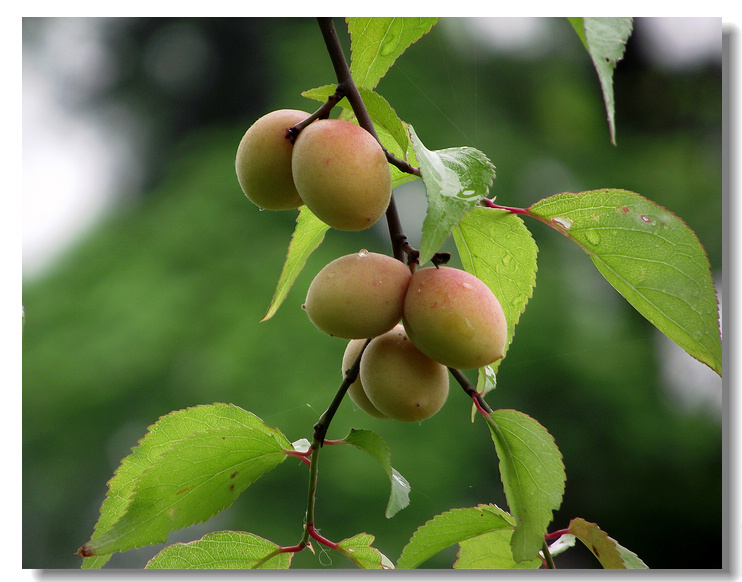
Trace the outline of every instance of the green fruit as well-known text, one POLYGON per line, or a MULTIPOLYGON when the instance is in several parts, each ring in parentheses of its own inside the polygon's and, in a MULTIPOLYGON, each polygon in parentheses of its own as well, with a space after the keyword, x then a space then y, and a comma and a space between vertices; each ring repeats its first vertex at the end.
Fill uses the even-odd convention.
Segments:
POLYGON ((316 276, 309 287, 304 307, 311 321, 321 330, 331 335, 347 339, 370 338, 390 330, 401 320, 405 294, 412 275, 404 263, 386 255, 361 250, 360 252, 341 257, 326 265, 316 276))
POLYGON ((507 339, 507 325, 504 313, 498 300, 492 292, 481 280, 465 271, 448 267, 431 267, 418 270, 412 277, 404 303, 403 324, 411 340, 423 353, 446 366, 462 369, 476 368, 490 364, 503 357, 507 339))
POLYGON ((300 207, 303 202, 294 184, 291 166, 293 144, 286 136, 287 129, 309 117, 308 113, 302 111, 285 109, 272 112, 258 119, 244 134, 239 145, 235 163, 238 180, 243 191, 249 200, 261 208, 271 210, 284 210, 300 207))
POLYGON ((362 128, 348 121, 333 119, 315 120, 301 131, 295 142, 292 160, 292 172, 297 191, 308 208, 321 220, 335 229, 353 231, 365 229, 377 222, 385 212, 391 199, 391 174, 384 150, 373 136, 362 128))
MULTIPOLYGON (((356 380, 352 383, 348 389, 348 394, 353 402, 362 410, 371 416, 378 418, 388 418, 384 414, 379 411, 370 401, 363 388, 359 373, 356 380)), ((357 357, 366 340, 362 339, 354 339, 349 342, 344 353, 342 361, 342 371, 343 377, 345 376, 357 357)))
POLYGON ((392 419, 407 422, 418 422, 431 417, 441 408, 446 401, 449 389, 449 379, 446 367, 428 357, 418 350, 408 337, 402 325, 397 325, 394 329, 373 339, 366 348, 360 363, 360 379, 363 389, 371 404, 381 413, 392 419))

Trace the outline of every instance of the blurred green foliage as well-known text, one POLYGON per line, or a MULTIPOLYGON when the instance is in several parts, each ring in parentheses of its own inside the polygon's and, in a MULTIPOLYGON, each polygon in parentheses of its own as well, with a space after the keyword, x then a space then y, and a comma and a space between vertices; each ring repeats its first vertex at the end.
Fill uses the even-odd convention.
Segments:
MULTIPOLYGON (((127 200, 41 278, 23 282, 23 568, 76 568, 82 561, 73 554, 90 536, 112 472, 153 422, 168 411, 204 403, 231 402, 253 412, 293 440, 307 436, 339 386, 344 341, 319 334, 299 307, 313 274, 332 259, 363 247, 382 253, 390 250, 383 226, 359 233, 328 232, 275 318, 259 324, 272 296, 293 228, 295 213, 259 212, 241 193, 233 168, 235 149, 247 125, 268 110, 286 107, 315 108, 298 93, 333 81, 332 70, 314 20, 183 19, 216 45, 221 77, 188 107, 201 112, 188 124, 188 108, 152 90, 134 72, 106 97, 127 101, 139 94, 153 135, 163 128, 150 187, 136 200, 127 200), (244 100, 235 98, 234 84, 244 90, 244 100)), ((719 568, 722 560, 722 426, 715 414, 678 407, 663 378, 657 333, 604 282, 581 251, 543 225, 527 221, 540 250, 536 287, 488 401, 493 408, 517 408, 549 429, 565 458, 568 488, 553 527, 564 527, 577 515, 595 523, 654 568, 719 568)), ((616 73, 617 147, 611 147, 597 79, 587 55, 565 20, 548 22, 559 44, 535 60, 481 50, 461 51, 444 21, 409 49, 377 88, 431 149, 468 144, 485 152, 498 168, 493 190, 501 204, 525 206, 553 193, 607 187, 632 189, 681 215, 705 245, 717 282, 721 283, 721 67, 717 64, 686 71, 662 70, 642 57, 640 24, 616 73)), ((505 507, 492 440, 483 422, 470 423, 471 402, 454 388, 443 411, 418 426, 372 419, 344 401, 327 437, 340 439, 352 427, 374 429, 390 444, 393 466, 411 482, 411 505, 389 520, 384 517, 390 482, 376 463, 352 447, 326 447, 321 458, 316 520, 323 535, 337 541, 363 531, 376 535, 375 546, 395 561, 415 528, 445 509, 493 502, 505 507)), ((249 488, 230 509, 208 522, 174 534, 170 542, 196 539, 207 532, 224 529, 249 531, 283 545, 297 543, 302 531, 307 481, 306 466, 289 459, 249 488)), ((413 186, 396 193, 412 242, 423 217, 412 208, 425 200, 413 186)), ((349 567, 337 554, 303 552, 294 557, 294 567, 349 567)), ((113 557, 109 567, 140 567, 160 548, 144 548, 113 557)), ((119 23, 141 39, 174 23, 147 19, 119 23)), ((596 565, 576 552, 562 555, 556 565, 596 565)), ((448 550, 426 564, 430 567, 449 567, 455 555, 448 550)), ((129 42, 126 59, 137 62, 129 42)))

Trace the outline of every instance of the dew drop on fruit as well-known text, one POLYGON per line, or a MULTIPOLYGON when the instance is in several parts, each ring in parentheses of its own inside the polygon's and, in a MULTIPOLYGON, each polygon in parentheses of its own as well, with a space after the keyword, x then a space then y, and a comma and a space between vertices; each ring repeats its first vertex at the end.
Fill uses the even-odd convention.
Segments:
POLYGON ((370 254, 369 253, 366 249, 361 249, 360 251, 359 249, 358 256, 361 257, 366 257, 370 254))
POLYGON ((473 286, 469 283, 463 282, 465 283, 461 283, 461 287, 467 290, 472 290, 473 288, 473 286))

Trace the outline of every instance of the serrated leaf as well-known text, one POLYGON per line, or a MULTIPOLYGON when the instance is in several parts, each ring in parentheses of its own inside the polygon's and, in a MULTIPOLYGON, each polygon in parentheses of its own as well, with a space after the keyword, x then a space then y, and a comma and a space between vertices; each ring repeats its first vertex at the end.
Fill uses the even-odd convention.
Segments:
MULTIPOLYGON (((211 405, 202 405, 172 412, 162 417, 154 424, 148 428, 148 433, 122 462, 108 483, 109 489, 100 511, 100 516, 95 526, 91 541, 97 538, 112 527, 125 512, 131 500, 132 493, 139 477, 166 450, 190 434, 216 428, 236 425, 243 426, 259 426, 263 424, 259 418, 251 413, 231 404, 218 403, 211 405)), ((82 567, 86 569, 100 568, 110 559, 111 554, 84 558, 82 567)))
POLYGON ((404 569, 411 569, 416 568, 434 555, 452 545, 481 535, 485 533, 500 530, 513 531, 515 522, 509 514, 493 504, 487 505, 482 504, 475 507, 454 509, 438 515, 419 527, 405 546, 397 563, 397 568, 404 569))
POLYGON ((618 62, 623 58, 626 43, 633 30, 633 19, 626 17, 588 17, 584 18, 570 18, 569 20, 589 54, 598 75, 605 104, 611 141, 615 145, 615 103, 613 89, 613 72, 618 62))
POLYGON ((268 309, 261 322, 268 320, 275 314, 287 296, 297 277, 305 265, 308 258, 321 243, 329 227, 312 213, 306 206, 301 206, 297 217, 295 229, 290 242, 285 262, 274 294, 268 309))
POLYGON ((568 531, 587 546, 605 569, 647 569, 646 564, 641 560, 634 553, 620 545, 610 537, 594 523, 588 522, 581 518, 576 518, 570 521, 568 531))
POLYGON ((390 518, 409 505, 410 484, 398 471, 391 466, 390 449, 384 440, 377 434, 372 431, 363 429, 351 429, 350 433, 341 442, 352 445, 367 453, 381 465, 389 477, 391 484, 391 491, 384 517, 390 518))
POLYGON ((166 541, 169 532, 206 520, 230 505, 245 488, 285 459, 285 450, 290 450, 291 445, 281 433, 264 425, 255 416, 247 414, 246 422, 194 431, 190 417, 180 424, 180 433, 141 472, 130 492, 130 498, 121 517, 99 535, 95 535, 80 549, 79 554, 85 557, 121 551, 166 541))
POLYGON ((412 17, 352 17, 347 19, 349 32, 351 39, 351 63, 350 70, 357 87, 362 88, 373 89, 400 55, 412 44, 429 31, 440 18, 412 17))
POLYGON ((208 534, 199 540, 187 543, 178 543, 165 547, 147 563, 146 569, 249 569, 266 560, 257 567, 261 569, 289 569, 292 553, 277 553, 267 561, 266 558, 280 549, 278 545, 253 534, 233 531, 223 531, 208 534))
POLYGON ((453 566, 456 569, 538 569, 542 564, 540 558, 519 562, 515 562, 512 555, 511 544, 512 530, 505 529, 485 533, 470 539, 461 541, 457 559, 453 566))
MULTIPOLYGON (((464 269, 484 282, 498 299, 504 311, 507 324, 507 342, 505 348, 505 354, 513 338, 516 325, 532 294, 536 279, 538 247, 520 217, 506 211, 478 207, 466 214, 453 231, 453 237, 462 262, 464 269)), ((496 372, 502 359, 491 365, 496 372)))
MULTIPOLYGON (((417 162, 409 137, 408 126, 397 115, 395 111, 387 101, 379 94, 371 90, 359 88, 362 99, 376 131, 380 142, 385 149, 396 157, 407 162, 412 166, 416 166, 417 162)), ((336 85, 327 85, 303 92, 302 96, 323 102, 336 91, 336 85)), ((395 188, 404 183, 414 180, 417 176, 401 171, 395 166, 390 166, 392 177, 392 187, 395 188)), ((345 97, 336 104, 344 110, 340 118, 357 123, 350 104, 345 97)))
POLYGON ((513 557, 516 562, 535 559, 543 544, 547 526, 551 522, 553 513, 561 504, 565 488, 566 477, 561 454, 552 437, 544 427, 524 413, 514 410, 495 410, 487 419, 500 463, 500 472, 506 497, 511 513, 516 520, 516 525, 511 542, 513 557))
POLYGON ((420 247, 420 264, 427 262, 440 248, 446 238, 454 228, 487 194, 495 176, 495 168, 485 154, 475 148, 465 147, 431 151, 424 146, 414 131, 413 127, 409 126, 413 149, 415 153, 426 190, 428 205, 426 216, 423 223, 420 247))
POLYGON ((370 546, 375 538, 371 534, 362 533, 346 539, 338 543, 338 550, 356 564, 359 568, 366 569, 393 569, 394 567, 391 561, 377 549, 370 546))
POLYGON ((691 355, 722 375, 722 351, 717 299, 706 253, 693 231, 673 213, 636 193, 617 189, 603 189, 576 194, 564 193, 555 195, 540 201, 530 207, 528 211, 561 232, 580 246, 590 257, 603 276, 628 302, 661 331, 691 355))

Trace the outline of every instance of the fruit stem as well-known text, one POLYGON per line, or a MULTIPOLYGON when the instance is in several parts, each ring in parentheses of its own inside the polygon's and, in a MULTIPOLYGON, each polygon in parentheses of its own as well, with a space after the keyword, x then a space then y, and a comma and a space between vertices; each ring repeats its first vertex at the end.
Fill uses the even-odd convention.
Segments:
POLYGON ((482 396, 461 370, 449 367, 450 372, 464 390, 473 400, 479 411, 486 416, 492 413, 492 410, 484 400, 482 396))

